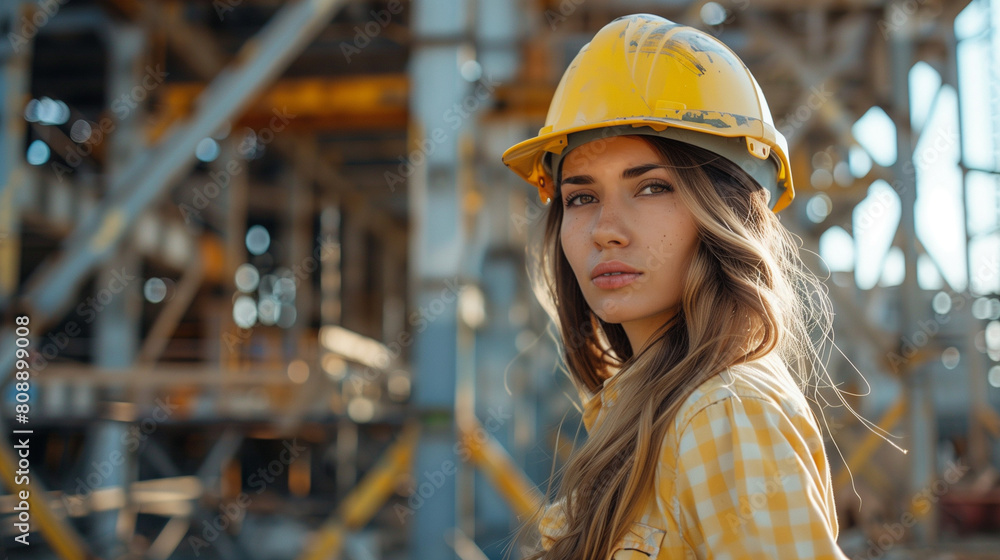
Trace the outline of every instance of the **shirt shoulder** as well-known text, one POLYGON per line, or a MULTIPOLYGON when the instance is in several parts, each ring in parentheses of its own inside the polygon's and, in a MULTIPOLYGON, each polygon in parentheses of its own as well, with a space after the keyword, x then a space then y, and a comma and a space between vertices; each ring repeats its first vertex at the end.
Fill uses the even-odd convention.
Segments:
POLYGON ((657 505, 660 511, 677 521, 679 547, 698 556, 726 556, 753 543, 754 557, 780 557, 843 558, 835 543, 838 530, 829 469, 818 424, 801 389, 778 355, 769 355, 758 360, 730 367, 702 383, 685 399, 663 444, 656 480, 657 505))
POLYGON ((783 361, 776 353, 772 352, 756 360, 728 367, 705 381, 688 396, 680 407, 674 421, 674 428, 678 433, 690 422, 692 418, 707 407, 726 399, 741 400, 745 398, 758 399, 778 407, 787 415, 796 417, 804 416, 812 420, 812 413, 801 389, 783 361))
POLYGON ((805 396, 781 358, 774 352, 759 359, 729 367, 706 380, 692 391, 684 400, 660 444, 656 483, 661 509, 679 514, 680 506, 677 500, 675 484, 685 458, 719 456, 718 448, 735 428, 740 435, 744 446, 760 448, 778 441, 791 439, 797 456, 813 456, 820 464, 820 470, 827 469, 822 432, 805 396))

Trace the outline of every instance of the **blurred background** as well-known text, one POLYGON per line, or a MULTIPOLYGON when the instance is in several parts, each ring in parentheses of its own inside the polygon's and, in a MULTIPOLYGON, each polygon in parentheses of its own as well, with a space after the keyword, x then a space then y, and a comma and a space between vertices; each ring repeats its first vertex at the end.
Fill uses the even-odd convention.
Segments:
POLYGON ((498 559, 523 553, 509 538, 540 504, 550 476, 585 436, 544 315, 527 285, 525 246, 546 213, 535 192, 500 164, 501 151, 541 128, 554 87, 570 60, 599 28, 621 14, 649 12, 700 28, 729 44, 745 60, 765 91, 776 125, 789 141, 797 196, 780 220, 803 239, 807 263, 826 280, 836 311, 836 343, 828 369, 863 415, 892 434, 903 455, 840 408, 826 408, 843 548, 854 558, 1000 558, 1000 3, 996 0, 721 0, 356 0, 1 0, 0 31, 0 551, 8 559, 498 559))

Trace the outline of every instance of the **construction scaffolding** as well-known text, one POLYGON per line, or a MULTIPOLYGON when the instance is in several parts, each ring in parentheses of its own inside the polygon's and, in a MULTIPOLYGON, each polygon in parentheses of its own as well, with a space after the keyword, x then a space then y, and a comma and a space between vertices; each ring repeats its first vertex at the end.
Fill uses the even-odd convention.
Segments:
POLYGON ((539 131, 559 77, 579 48, 604 24, 627 13, 648 12, 710 32, 735 49, 761 84, 777 128, 788 138, 797 200, 779 219, 802 239, 808 265, 826 279, 835 308, 836 344, 828 369, 843 389, 869 394, 852 403, 909 451, 902 455, 841 409, 826 409, 843 548, 851 557, 1000 559, 1000 0, 882 0, 509 0, 3 0, 0 7, 0 428, 0 550, 9 559, 496 559, 520 556, 510 537, 538 514, 553 466, 563 465, 576 444, 559 435, 560 421, 576 417, 548 323, 527 282, 525 246, 541 227, 546 208, 499 160, 503 149, 539 131))

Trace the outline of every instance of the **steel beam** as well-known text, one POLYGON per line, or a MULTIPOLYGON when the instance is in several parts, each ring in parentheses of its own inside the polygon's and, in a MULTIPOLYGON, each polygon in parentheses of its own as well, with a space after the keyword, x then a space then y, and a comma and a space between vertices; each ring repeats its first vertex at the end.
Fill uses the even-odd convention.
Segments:
MULTIPOLYGON (((801 49, 783 31, 763 17, 755 18, 748 27, 751 34, 757 40, 770 47, 767 51, 773 53, 785 64, 792 69, 801 86, 802 93, 793 106, 798 107, 810 103, 814 88, 823 88, 838 75, 862 60, 861 51, 871 33, 872 24, 868 16, 856 15, 845 20, 832 35, 839 37, 836 53, 819 68, 804 56, 801 49)), ((830 129, 843 146, 856 144, 850 128, 857 119, 840 100, 834 96, 824 100, 817 111, 819 117, 830 129)), ((799 138, 808 130, 806 125, 785 132, 789 147, 793 149, 799 138)))
MULTIPOLYGON (((273 116, 272 107, 286 107, 289 113, 296 115, 296 119, 290 126, 297 130, 320 130, 324 131, 380 128, 405 129, 408 116, 407 100, 410 92, 409 78, 403 74, 344 76, 332 78, 289 78, 275 83, 250 105, 235 126, 263 127, 273 116)), ((165 86, 160 107, 159 125, 150 129, 149 136, 154 140, 159 138, 173 121, 187 116, 196 111, 198 96, 206 87, 200 83, 178 83, 165 86)))

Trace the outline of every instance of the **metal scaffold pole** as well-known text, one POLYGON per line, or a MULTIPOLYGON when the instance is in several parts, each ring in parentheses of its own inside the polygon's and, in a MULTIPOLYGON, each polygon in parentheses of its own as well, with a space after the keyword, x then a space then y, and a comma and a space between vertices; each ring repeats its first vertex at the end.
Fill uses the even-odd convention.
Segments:
MULTIPOLYGON (((917 305, 920 300, 917 273, 917 238, 915 216, 917 193, 916 175, 913 170, 914 141, 910 127, 909 70, 913 62, 914 23, 909 20, 889 34, 888 58, 891 84, 891 114, 896 127, 896 160, 893 166, 893 173, 901 203, 901 215, 898 233, 905 263, 904 279, 900 288, 901 292, 899 315, 900 341, 912 335, 922 317, 917 305)), ((930 370, 922 360, 904 360, 899 373, 902 382, 908 416, 906 445, 909 449, 909 483, 906 495, 917 495, 931 487, 936 475, 936 419, 931 391, 930 370)), ((915 538, 922 544, 934 543, 937 527, 936 508, 931 507, 929 512, 913 512, 918 518, 913 528, 915 538)), ((905 507, 909 507, 911 500, 905 500, 905 507)))
POLYGON ((461 106, 470 86, 462 77, 459 68, 466 45, 466 12, 469 4, 463 0, 418 0, 412 3, 413 48, 411 58, 411 118, 407 156, 413 171, 407 181, 411 223, 410 268, 411 310, 422 318, 413 345, 413 387, 411 405, 424 424, 414 466, 414 497, 410 500, 413 516, 404 521, 410 523, 410 559, 444 559, 455 558, 444 537, 456 527, 456 470, 461 460, 455 451, 456 433, 454 423, 456 400, 458 340, 457 305, 463 249, 466 241, 462 233, 458 167, 460 134, 472 124, 461 106))

